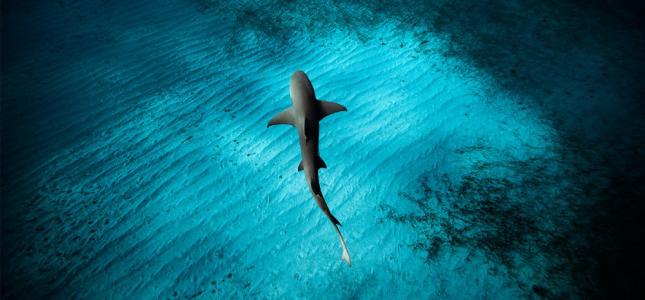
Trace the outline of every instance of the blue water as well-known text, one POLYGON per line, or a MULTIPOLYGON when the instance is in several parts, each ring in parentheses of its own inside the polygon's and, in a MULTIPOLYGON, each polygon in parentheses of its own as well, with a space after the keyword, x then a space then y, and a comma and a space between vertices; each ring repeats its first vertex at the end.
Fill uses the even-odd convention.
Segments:
POLYGON ((388 4, 316 0, 308 1, 72 1, 2 2, 2 294, 7 298, 305 298, 480 299, 628 297, 636 290, 630 275, 640 271, 637 221, 642 212, 644 143, 643 80, 644 37, 636 9, 602 3, 549 3, 486 1, 480 3, 395 1, 388 4), (350 269, 340 260, 341 249, 330 222, 313 201, 302 173, 296 172, 300 157, 296 132, 288 126, 265 128, 269 118, 289 105, 289 77, 297 69, 307 72, 319 98, 343 104, 349 109, 321 121, 320 152, 328 167, 320 171, 321 188, 333 213, 340 221, 353 263, 350 269))

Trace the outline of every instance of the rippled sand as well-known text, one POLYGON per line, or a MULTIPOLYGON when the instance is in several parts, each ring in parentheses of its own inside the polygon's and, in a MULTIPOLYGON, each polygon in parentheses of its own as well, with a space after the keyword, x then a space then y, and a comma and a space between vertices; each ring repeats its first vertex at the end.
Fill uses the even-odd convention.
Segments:
POLYGON ((643 192, 616 191, 616 177, 642 176, 642 166, 634 162, 644 152, 637 142, 643 140, 642 95, 642 32, 591 8, 588 15, 576 15, 576 7, 485 6, 440 2, 420 6, 316 1, 304 3, 223 3, 176 0, 135 4, 128 1, 13 3, 3 9, 2 103, 2 291, 7 297, 66 298, 386 298, 577 298, 604 292, 592 284, 603 277, 595 272, 606 264, 599 254, 607 245, 593 235, 613 233, 601 224, 614 222, 612 211, 602 214, 606 200, 643 192), (315 204, 297 167, 300 157, 296 132, 290 127, 265 128, 269 118, 290 104, 287 83, 296 69, 307 71, 319 98, 343 104, 350 111, 332 115, 321 122, 320 153, 329 168, 320 170, 321 186, 332 212, 340 221, 354 264, 348 269, 340 259, 341 249, 331 224, 315 204), (607 28, 591 36, 578 36, 587 29, 607 28))

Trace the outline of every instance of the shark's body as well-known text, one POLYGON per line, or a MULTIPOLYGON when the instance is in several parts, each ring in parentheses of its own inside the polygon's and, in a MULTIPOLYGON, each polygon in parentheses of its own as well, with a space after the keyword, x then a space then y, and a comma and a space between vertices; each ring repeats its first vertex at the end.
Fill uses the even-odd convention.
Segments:
POLYGON ((323 197, 320 187, 318 173, 318 168, 327 168, 324 162, 319 155, 319 121, 326 116, 339 111, 346 111, 346 108, 336 103, 316 99, 313 87, 305 72, 297 71, 292 75, 290 82, 290 94, 292 102, 292 106, 284 110, 270 120, 267 127, 279 124, 289 124, 294 126, 298 131, 302 160, 298 167, 298 171, 304 171, 307 182, 316 202, 333 224, 334 228, 340 239, 343 251, 342 257, 348 265, 352 265, 344 239, 338 228, 339 222, 331 213, 323 197))

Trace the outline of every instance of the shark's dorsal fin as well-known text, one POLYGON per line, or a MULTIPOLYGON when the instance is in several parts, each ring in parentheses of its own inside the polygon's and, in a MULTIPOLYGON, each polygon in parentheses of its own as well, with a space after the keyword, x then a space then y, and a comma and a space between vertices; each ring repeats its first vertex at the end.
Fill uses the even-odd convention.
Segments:
POLYGON ((320 156, 317 156, 315 163, 316 169, 323 168, 327 168, 327 167, 325 163, 320 156))
POLYGON ((319 103, 319 119, 322 120, 323 118, 336 112, 343 111, 347 111, 347 109, 343 106, 337 103, 323 100, 319 100, 318 105, 319 103))
POLYGON ((302 159, 298 166, 298 171, 302 171, 304 169, 303 164, 303 162, 302 159))
POLYGON ((295 119, 293 109, 294 108, 290 107, 282 111, 272 118, 267 125, 267 127, 280 124, 287 124, 294 125, 295 123, 295 119))
POLYGON ((311 133, 312 127, 311 120, 305 118, 304 123, 304 129, 305 141, 307 144, 309 140, 312 136, 312 131, 311 133))

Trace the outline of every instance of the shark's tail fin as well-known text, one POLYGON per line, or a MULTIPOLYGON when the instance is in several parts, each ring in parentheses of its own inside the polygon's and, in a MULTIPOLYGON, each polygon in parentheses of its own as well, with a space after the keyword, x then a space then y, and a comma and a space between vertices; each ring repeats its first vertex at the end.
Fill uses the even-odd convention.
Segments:
POLYGON ((342 225, 328 210, 326 213, 331 222, 335 225, 337 225, 342 226, 342 225))
POLYGON ((345 241, 338 227, 341 223, 332 215, 324 199, 321 195, 317 194, 315 196, 318 204, 323 211, 333 224, 334 228, 338 235, 341 243, 342 249, 342 258, 351 268, 351 260, 347 248, 345 241))
POLYGON ((340 225, 342 226, 340 222, 332 215, 323 197, 319 194, 315 194, 316 201, 319 206, 323 211, 325 214, 331 221, 334 225, 340 225))
POLYGON ((333 224, 334 228, 336 231, 339 237, 341 243, 342 249, 342 259, 346 262, 349 267, 351 267, 351 261, 347 248, 346 244, 342 235, 337 225, 335 224, 333 224))

